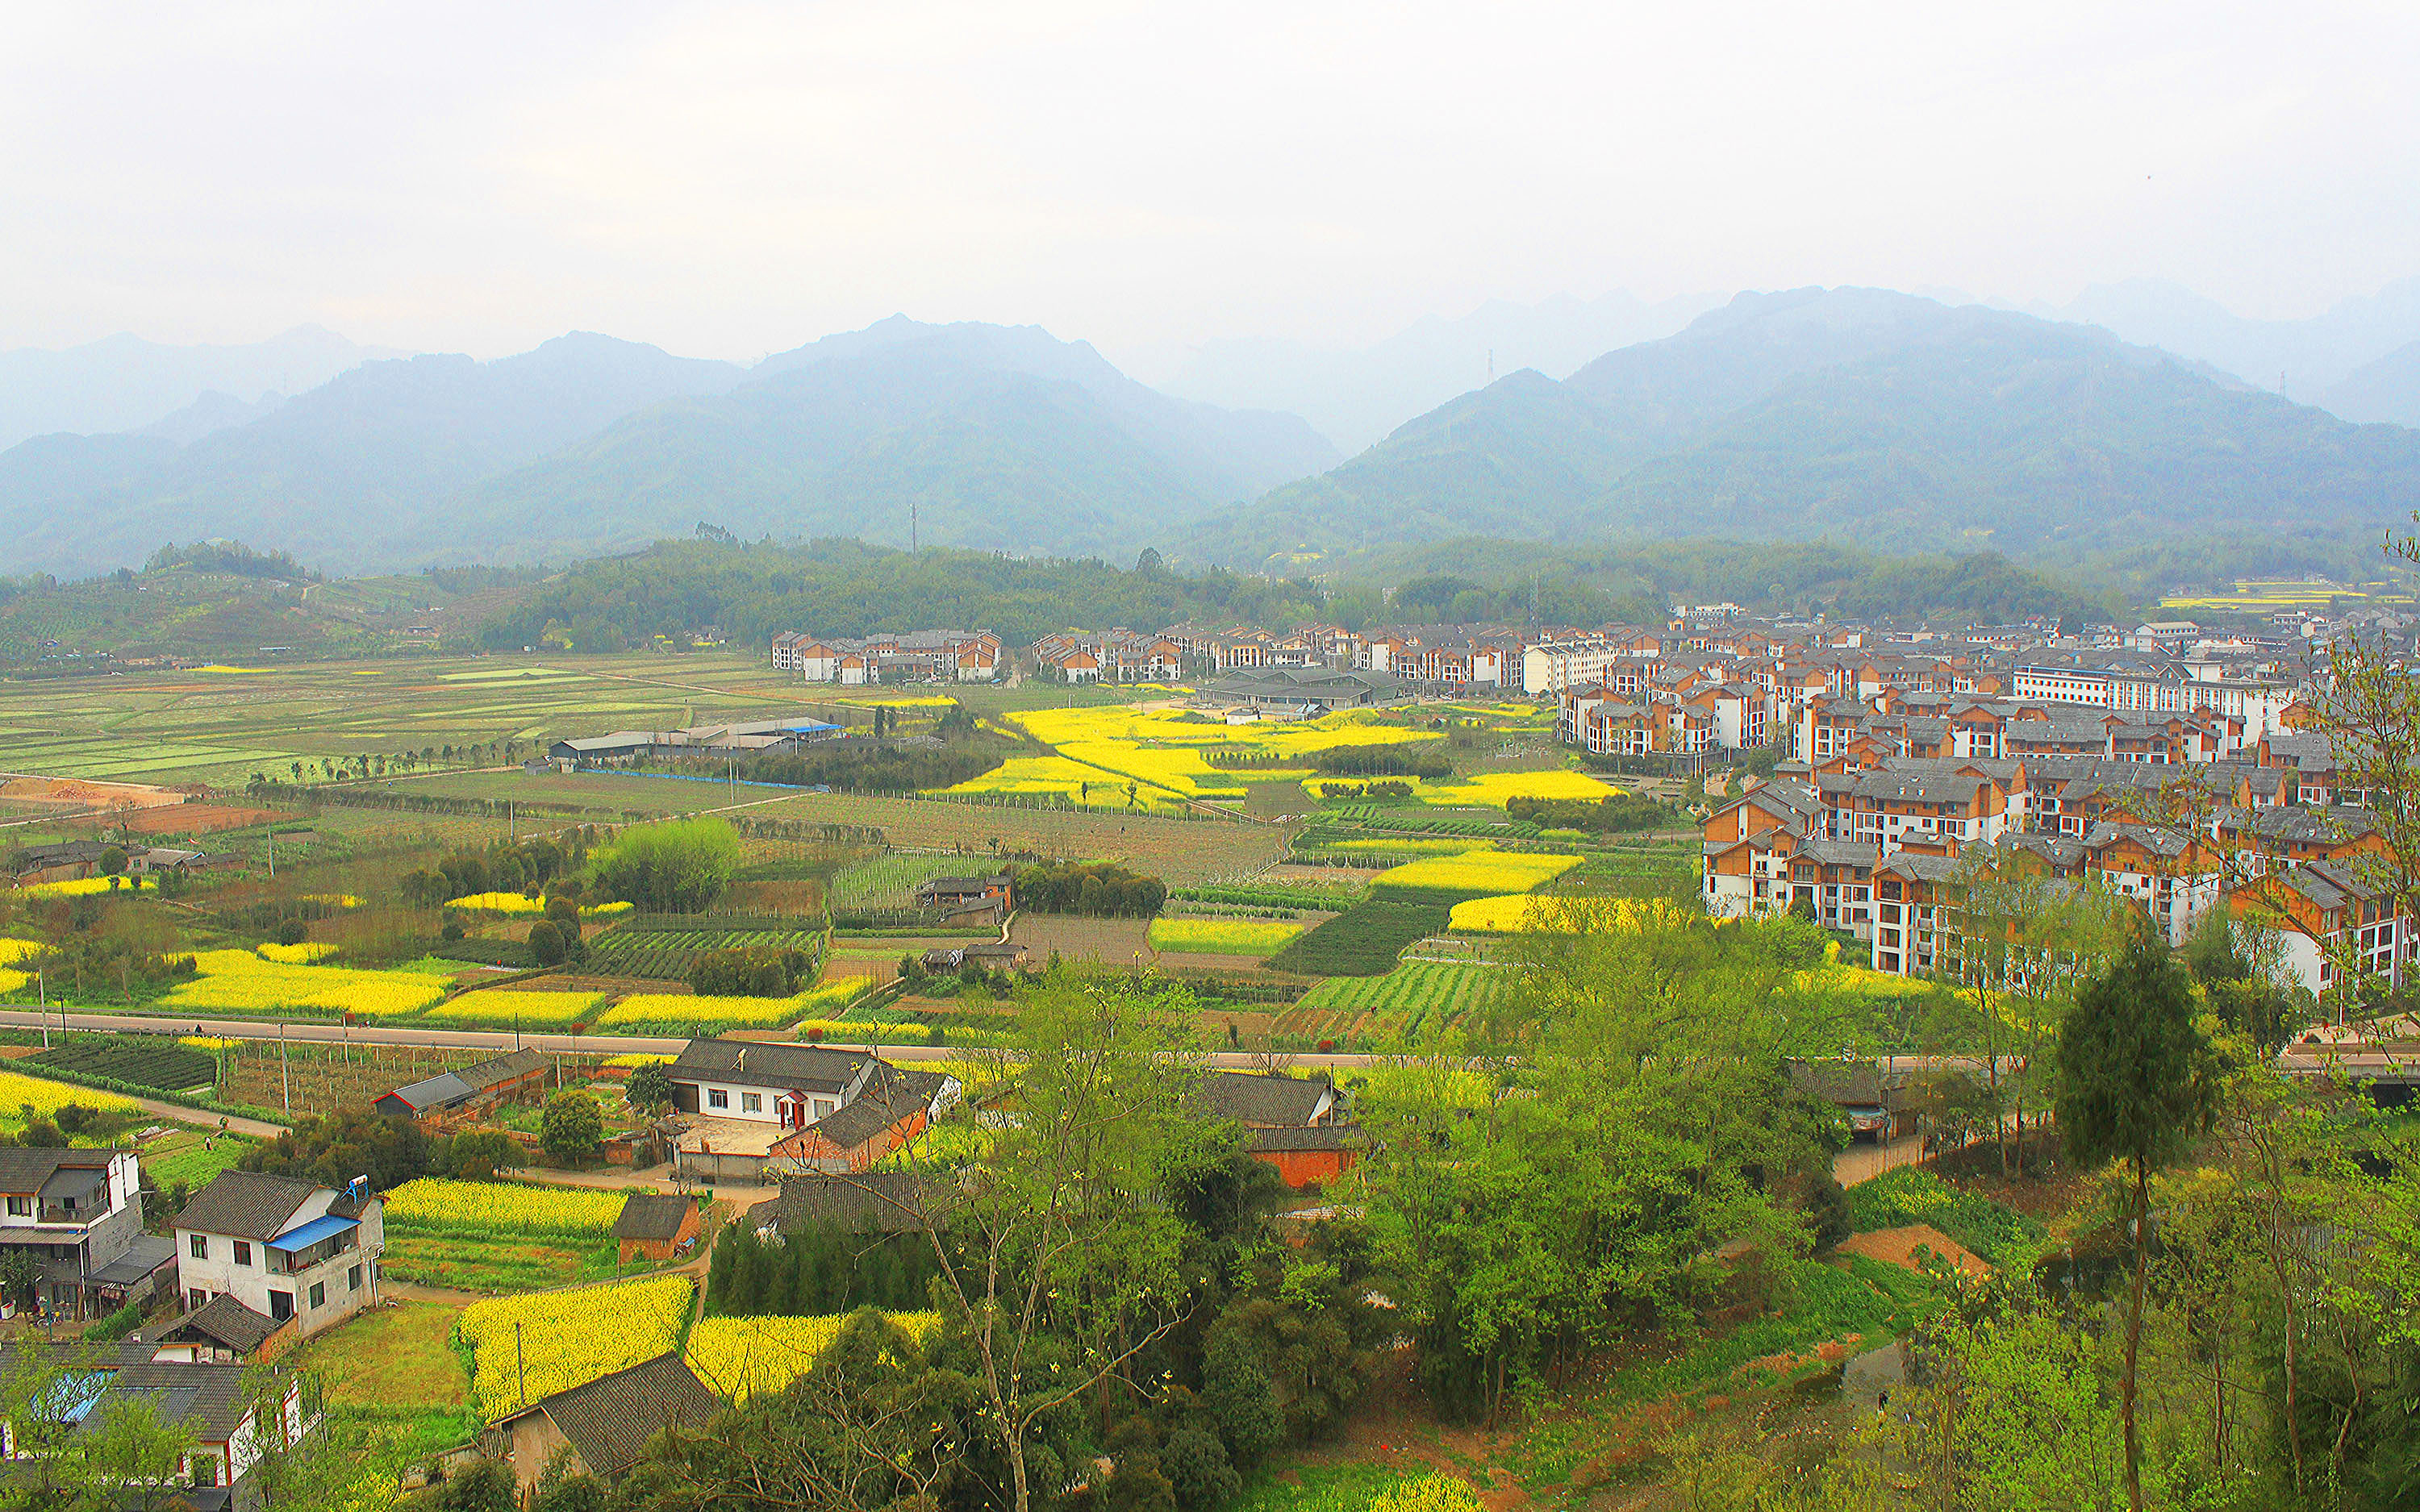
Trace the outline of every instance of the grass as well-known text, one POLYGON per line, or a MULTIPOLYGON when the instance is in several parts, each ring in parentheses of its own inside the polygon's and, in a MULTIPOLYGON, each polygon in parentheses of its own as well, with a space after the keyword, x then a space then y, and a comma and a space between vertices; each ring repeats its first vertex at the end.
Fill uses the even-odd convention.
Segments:
POLYGON ((1916 1224, 1928 1225, 1996 1267, 2028 1270, 2053 1246, 2050 1236, 2040 1223, 1980 1196, 1961 1192, 1931 1172, 1903 1166, 1849 1189, 1853 1226, 1859 1233, 1916 1224))
POLYGON ((235 1166, 254 1147, 253 1142, 229 1134, 178 1130, 145 1144, 140 1150, 141 1168, 163 1190, 181 1180, 192 1190, 197 1190, 223 1170, 235 1166), (206 1137, 211 1148, 203 1149, 206 1137))
POLYGON ((582 1244, 554 1240, 469 1236, 465 1234, 390 1227, 382 1272, 399 1280, 467 1292, 502 1295, 614 1278, 619 1248, 611 1237, 582 1244))
POLYGON ((306 1340, 290 1363, 320 1374, 327 1403, 334 1408, 458 1410, 467 1398, 468 1382, 450 1339, 460 1309, 428 1302, 408 1301, 363 1311, 338 1328, 306 1340))
POLYGON ((1797 1268, 1797 1296, 1785 1311, 1753 1319, 1730 1332, 1683 1337, 1660 1358, 1639 1359, 1618 1369, 1585 1395, 1567 1402, 1567 1410, 1538 1420, 1523 1432, 1505 1457, 1516 1474, 1532 1487, 1567 1484, 1573 1473, 1636 1427, 1627 1421, 1627 1410, 1639 1402, 1725 1388, 1743 1365, 1766 1356, 1804 1353, 1825 1342, 1861 1335, 1861 1348, 1876 1347, 1904 1328, 1934 1294, 1931 1284, 1905 1269, 1851 1255, 1838 1264, 1809 1263, 1797 1268))
POLYGON ((1416 1478, 1382 1466, 1364 1463, 1304 1465, 1297 1468, 1268 1466, 1250 1479, 1238 1495, 1223 1504, 1222 1512, 1364 1512, 1378 1497, 1416 1478))
POLYGON ((1321 976, 1381 976, 1392 970, 1403 949, 1417 940, 1446 931, 1451 911, 1448 903, 1379 899, 1367 900, 1306 933, 1267 961, 1272 969, 1321 976))
POLYGON ((1284 948, 1304 932, 1299 924, 1235 919, 1179 919, 1163 918, 1153 920, 1147 937, 1153 948, 1164 951, 1265 957, 1284 948))

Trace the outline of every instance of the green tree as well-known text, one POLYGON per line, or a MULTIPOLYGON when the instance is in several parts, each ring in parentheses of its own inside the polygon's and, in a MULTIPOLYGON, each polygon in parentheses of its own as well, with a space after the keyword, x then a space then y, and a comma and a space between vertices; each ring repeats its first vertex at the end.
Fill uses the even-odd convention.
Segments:
POLYGON ((721 895, 738 870, 739 851, 737 834, 728 822, 712 817, 635 825, 593 856, 594 885, 606 896, 629 901, 641 908, 663 912, 701 912, 721 895))
POLYGON ((470 1130, 453 1136, 447 1147, 447 1163, 450 1174, 458 1179, 474 1180, 492 1180, 499 1169, 520 1164, 520 1149, 504 1133, 493 1130, 470 1130))
POLYGON ((543 918, 532 925, 526 942, 534 960, 540 965, 549 966, 560 964, 566 958, 567 949, 563 935, 551 920, 543 918))
POLYGON ((576 1162, 593 1159, 601 1146, 603 1128, 601 1110, 595 1095, 582 1088, 566 1088, 551 1094, 544 1107, 541 1146, 555 1158, 576 1162))
POLYGON ((2136 1512, 2144 1505, 2137 1413, 2137 1367, 2149 1257, 2149 1189, 2152 1174, 2182 1154, 2211 1119, 2210 1048, 2197 1025, 2188 977, 2147 917, 2125 952, 2084 986, 2059 1041, 2056 1116, 2069 1159, 2090 1168, 2118 1163, 2130 1180, 2133 1259, 2120 1387, 2128 1497, 2136 1512))
POLYGON ((128 854, 120 847, 113 845, 105 849, 100 860, 99 868, 101 874, 115 876, 125 872, 128 863, 128 854))
POLYGON ((633 1107, 652 1111, 671 1106, 676 1099, 675 1087, 669 1075, 666 1061, 650 1060, 632 1068, 626 1084, 626 1099, 633 1107))

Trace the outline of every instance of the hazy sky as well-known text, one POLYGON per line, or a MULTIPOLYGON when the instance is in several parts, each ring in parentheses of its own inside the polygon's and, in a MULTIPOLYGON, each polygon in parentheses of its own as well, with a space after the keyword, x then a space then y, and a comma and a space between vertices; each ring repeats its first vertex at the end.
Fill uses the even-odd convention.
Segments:
POLYGON ((1489 300, 1869 283, 2062 302, 2094 281, 2170 277, 2251 315, 2299 316, 2420 270, 2420 6, 2381 4, 1414 4, 1144 5, 1031 0, 976 5, 409 5, 12 6, 0 15, 0 347, 70 345, 125 329, 162 341, 244 341, 313 319, 365 342, 500 356, 571 328, 601 330, 686 353, 748 359, 889 314, 1040 323, 1130 361, 1211 336, 1283 334, 1354 343, 1489 300))

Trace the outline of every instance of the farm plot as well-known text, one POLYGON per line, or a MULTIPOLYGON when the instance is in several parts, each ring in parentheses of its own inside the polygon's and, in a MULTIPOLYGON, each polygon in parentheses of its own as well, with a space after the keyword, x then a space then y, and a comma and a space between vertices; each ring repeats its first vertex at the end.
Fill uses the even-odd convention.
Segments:
POLYGON ((1025 809, 836 794, 803 795, 750 809, 745 817, 786 823, 857 825, 880 829, 893 842, 959 850, 958 868, 985 867, 999 851, 1031 853, 1056 859, 1112 860, 1176 885, 1209 882, 1257 871, 1283 856, 1287 836, 1279 826, 1216 819, 1189 821, 1144 814, 1103 813, 1054 809, 1025 809))
POLYGON ((602 991, 544 991, 490 989, 467 992, 429 1009, 422 1017, 425 1022, 552 1027, 590 1022, 606 995, 602 991))
MULTIPOLYGON (((683 1355, 694 1374, 715 1393, 741 1402, 751 1396, 779 1391, 805 1374, 835 1338, 850 1314, 822 1316, 718 1317, 702 1319, 692 1326, 683 1355)), ((916 1343, 923 1343, 940 1324, 938 1312, 888 1314, 916 1343)))
POLYGON ((1372 881, 1374 893, 1481 896, 1530 892, 1579 864, 1577 856, 1482 851, 1450 856, 1425 858, 1388 870, 1372 881))
POLYGON ((1465 1015, 1491 1006, 1500 993, 1503 973, 1486 966, 1410 963, 1381 977, 1335 978, 1320 983, 1278 1019, 1280 1030, 1336 1038, 1376 1039, 1412 1044, 1433 1039, 1456 1025, 1465 1015))
POLYGON ((163 1001, 174 1010, 262 1015, 279 1012, 311 1012, 324 1017, 346 1013, 377 1018, 414 1014, 443 998, 445 983, 440 979, 416 973, 352 969, 269 962, 250 950, 221 949, 196 952, 197 978, 171 989, 163 1001))
POLYGON ((27 1064, 53 1067, 68 1072, 108 1078, 133 1086, 176 1093, 213 1085, 218 1065, 212 1054, 180 1045, 167 1038, 109 1035, 72 1039, 25 1058, 27 1064))
POLYGON ((644 1362, 675 1348, 693 1293, 688 1277, 674 1276, 546 1294, 500 1298, 474 1304, 464 1311, 458 1329, 474 1352, 473 1393, 485 1421, 493 1422, 533 1401, 644 1362))
POLYGON ((1069 915, 1018 914, 1011 926, 1011 942, 1025 947, 1034 963, 1046 963, 1053 953, 1069 960, 1097 961, 1129 966, 1137 957, 1148 953, 1148 921, 1141 919, 1101 918, 1069 915))
POLYGON ((1184 953, 1264 958, 1285 947, 1304 931, 1299 923, 1247 919, 1185 919, 1162 918, 1152 920, 1147 936, 1150 945, 1156 950, 1184 953))
POLYGON ((1392 971, 1404 947, 1446 929, 1451 913, 1448 903, 1374 898, 1359 903, 1301 935, 1267 962, 1272 969, 1318 976, 1378 977, 1392 971))
POLYGON ((796 949, 814 955, 821 947, 821 932, 806 930, 613 930, 590 938, 591 960, 597 970, 621 977, 674 980, 684 980, 697 955, 718 950, 746 949, 796 949))
POLYGON ((934 877, 961 875, 983 865, 983 861, 957 855, 939 855, 893 852, 874 856, 841 871, 833 876, 829 895, 835 908, 862 909, 888 909, 912 906, 914 886, 934 877))
POLYGON ((454 1050, 417 1046, 329 1045, 296 1041, 282 1048, 274 1042, 244 1041, 225 1050, 225 1099, 271 1110, 289 1107, 295 1116, 331 1113, 344 1106, 365 1106, 386 1091, 487 1057, 491 1052, 475 1049, 454 1050))
POLYGON ((455 1289, 495 1293, 561 1286, 613 1275, 618 1252, 610 1231, 624 1201, 622 1193, 423 1179, 389 1193, 386 1271, 400 1279, 455 1289))

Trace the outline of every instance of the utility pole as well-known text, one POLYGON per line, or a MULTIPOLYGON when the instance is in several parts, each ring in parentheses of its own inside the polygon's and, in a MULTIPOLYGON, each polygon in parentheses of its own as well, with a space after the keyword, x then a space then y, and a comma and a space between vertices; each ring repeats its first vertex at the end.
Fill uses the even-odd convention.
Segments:
POLYGON ((290 1080, 287 1051, 286 1025, 282 1020, 279 1025, 280 1035, 281 1084, 282 1105, 285 1111, 290 1112, 290 1080))
POLYGON ((274 832, 273 818, 267 831, 268 865, 270 879, 274 880, 274 832))

